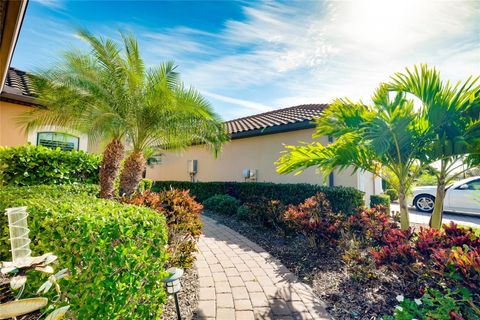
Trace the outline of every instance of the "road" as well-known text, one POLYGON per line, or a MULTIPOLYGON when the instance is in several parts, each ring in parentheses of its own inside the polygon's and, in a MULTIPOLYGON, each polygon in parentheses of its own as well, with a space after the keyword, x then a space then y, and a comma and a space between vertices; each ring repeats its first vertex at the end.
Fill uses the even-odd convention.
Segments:
MULTIPOLYGON (((457 224, 475 227, 480 227, 480 216, 464 215, 449 213, 444 213, 443 218, 443 223, 449 223, 452 221, 457 224)), ((410 207, 409 210, 410 221, 413 223, 428 225, 431 213, 424 213, 417 211, 414 207, 410 207)), ((395 212, 399 211, 399 207, 398 203, 391 203, 391 210, 395 212)))

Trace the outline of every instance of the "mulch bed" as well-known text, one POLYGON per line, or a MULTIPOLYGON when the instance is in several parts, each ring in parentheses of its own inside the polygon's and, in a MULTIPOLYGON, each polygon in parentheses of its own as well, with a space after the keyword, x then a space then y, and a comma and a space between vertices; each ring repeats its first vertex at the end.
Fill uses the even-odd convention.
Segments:
POLYGON ((341 320, 352 319, 377 319, 386 314, 391 314, 394 306, 398 304, 395 297, 403 292, 408 284, 389 272, 379 272, 376 279, 371 279, 365 282, 355 281, 343 263, 340 250, 313 250, 309 248, 305 239, 301 236, 285 238, 266 228, 239 221, 231 217, 222 216, 208 212, 204 214, 233 229, 261 246, 267 251, 282 262, 289 270, 295 274, 304 282, 310 285, 322 300, 328 304, 328 311, 333 318, 341 320))
MULTIPOLYGON (((198 298, 199 286, 198 275, 195 267, 186 270, 181 280, 182 288, 178 295, 180 306, 181 315, 183 320, 189 320, 193 318, 194 312, 197 308, 198 304, 198 298)), ((176 320, 177 316, 175 306, 174 297, 170 295, 167 300, 167 302, 164 306, 163 313, 163 320, 176 320)))

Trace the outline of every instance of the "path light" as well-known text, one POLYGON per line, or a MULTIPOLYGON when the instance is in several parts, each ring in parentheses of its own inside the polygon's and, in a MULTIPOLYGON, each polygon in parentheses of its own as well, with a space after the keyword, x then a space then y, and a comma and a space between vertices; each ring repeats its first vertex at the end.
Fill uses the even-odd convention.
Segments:
POLYGON ((185 271, 181 268, 172 267, 172 268, 167 269, 166 271, 169 275, 162 281, 165 283, 168 295, 169 294, 173 294, 175 302, 177 317, 180 320, 182 320, 178 299, 178 293, 181 289, 181 284, 180 279, 183 275, 185 271))

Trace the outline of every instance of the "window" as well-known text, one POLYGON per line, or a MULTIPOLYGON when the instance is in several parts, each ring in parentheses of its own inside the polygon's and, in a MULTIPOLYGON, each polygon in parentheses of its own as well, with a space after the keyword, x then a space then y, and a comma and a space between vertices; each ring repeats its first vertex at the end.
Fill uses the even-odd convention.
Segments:
POLYGON ((62 151, 79 150, 79 138, 70 134, 54 132, 38 132, 37 135, 37 145, 41 145, 55 150, 58 146, 62 151))
POLYGON ((480 180, 474 180, 470 182, 469 181, 468 186, 469 186, 468 190, 480 190, 480 180))

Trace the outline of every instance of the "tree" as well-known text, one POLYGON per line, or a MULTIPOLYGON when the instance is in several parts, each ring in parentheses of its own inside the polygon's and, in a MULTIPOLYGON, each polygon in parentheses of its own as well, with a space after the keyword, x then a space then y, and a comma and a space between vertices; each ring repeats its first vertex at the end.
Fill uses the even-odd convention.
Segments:
MULTIPOLYGON (((146 166, 145 153, 152 149, 174 149, 183 148, 193 144, 204 144, 212 149, 216 155, 222 144, 227 138, 224 127, 217 115, 212 111, 209 104, 198 92, 191 88, 185 88, 179 80, 173 63, 164 63, 159 68, 153 69, 146 73, 140 70, 131 73, 138 79, 134 82, 139 86, 137 91, 139 95, 137 108, 129 117, 130 124, 127 130, 127 134, 132 146, 132 151, 125 161, 120 180, 120 195, 130 196, 134 193, 141 179, 146 166)), ((134 38, 126 39, 127 47, 131 51, 137 50, 137 45, 134 38)))
POLYGON ((326 177, 335 169, 343 170, 353 165, 354 170, 365 170, 373 172, 385 179, 393 182, 393 186, 399 194, 401 221, 401 227, 406 230, 409 226, 409 220, 406 196, 415 178, 423 168, 419 159, 423 159, 426 120, 415 113, 413 101, 406 99, 405 94, 399 92, 391 99, 387 85, 382 84, 376 91, 372 98, 373 104, 367 106, 361 102, 355 103, 347 99, 336 99, 323 113, 316 121, 317 126, 314 138, 329 136, 335 138, 334 142, 324 147, 318 142, 296 146, 287 146, 285 152, 276 163, 278 172, 282 174, 298 171, 299 173, 306 168, 316 165, 326 177))
POLYGON ((123 191, 130 195, 136 187, 144 169, 143 151, 157 143, 178 147, 186 144, 194 138, 200 142, 213 143, 216 151, 225 136, 217 116, 210 110, 207 102, 193 89, 185 89, 178 80, 178 76, 172 63, 164 63, 160 67, 147 70, 139 53, 138 43, 133 36, 121 33, 123 46, 110 39, 98 38, 87 31, 80 31, 79 35, 90 47, 90 52, 70 51, 64 54, 60 62, 53 69, 38 72, 32 79, 38 96, 37 103, 42 106, 24 115, 20 121, 27 124, 27 129, 41 125, 52 125, 70 128, 88 134, 91 143, 108 142, 104 151, 100 171, 100 197, 113 198, 115 180, 119 172, 125 149, 124 142, 128 140, 134 149, 125 162, 125 168, 121 180, 123 191), (187 126, 196 124, 195 128, 187 126))
POLYGON ((86 31, 80 31, 79 35, 90 47, 90 52, 72 51, 66 52, 54 68, 47 70, 40 71, 31 77, 37 96, 36 102, 42 106, 32 110, 21 117, 20 122, 27 124, 26 130, 41 125, 49 125, 70 128, 88 134, 91 143, 108 142, 103 152, 103 157, 100 168, 100 196, 104 198, 111 198, 114 194, 114 182, 119 171, 124 154, 124 146, 123 141, 126 131, 128 110, 132 107, 129 98, 129 88, 125 66, 131 60, 122 58, 120 45, 109 39, 97 38, 86 31))
POLYGON ((405 73, 396 73, 389 85, 390 90, 399 91, 412 94, 422 102, 419 111, 427 121, 428 148, 425 148, 426 161, 431 164, 438 163, 439 167, 435 174, 437 182, 437 188, 434 207, 430 223, 431 227, 440 228, 442 223, 443 202, 447 185, 477 163, 480 153, 480 90, 479 77, 474 78, 470 77, 464 82, 453 85, 449 82, 441 82, 440 73, 434 68, 429 68, 426 64, 419 67, 415 66, 412 71, 407 68, 405 73))

